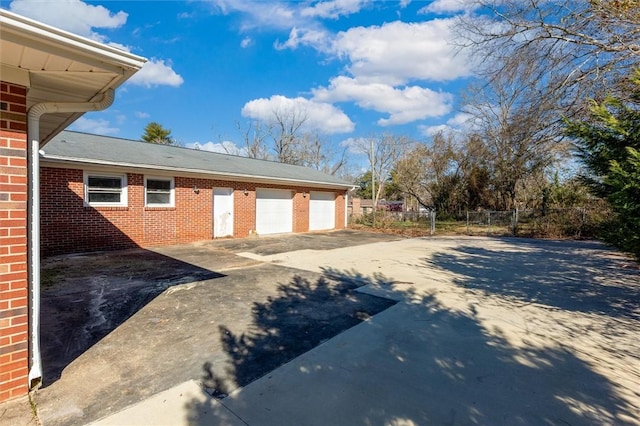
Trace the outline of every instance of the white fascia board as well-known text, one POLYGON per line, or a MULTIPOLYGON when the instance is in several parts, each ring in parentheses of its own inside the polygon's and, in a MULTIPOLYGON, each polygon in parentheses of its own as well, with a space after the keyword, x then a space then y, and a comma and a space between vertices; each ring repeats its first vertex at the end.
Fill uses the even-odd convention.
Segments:
POLYGON ((169 176, 199 177, 210 179, 251 183, 264 183, 278 185, 301 186, 347 190, 353 187, 353 184, 340 184, 332 182, 312 181, 282 178, 276 178, 268 176, 250 175, 235 173, 223 173, 197 169, 188 169, 162 166, 133 164, 124 162, 110 162, 67 157, 50 156, 45 154, 41 156, 41 166, 47 166, 61 168, 71 168, 76 167, 81 169, 90 167, 116 171, 145 174, 148 170, 162 175, 169 176))
POLYGON ((16 14, 0 8, 0 30, 3 39, 7 40, 72 59, 98 66, 111 65, 132 73, 141 68, 147 59, 120 49, 97 42, 16 14))

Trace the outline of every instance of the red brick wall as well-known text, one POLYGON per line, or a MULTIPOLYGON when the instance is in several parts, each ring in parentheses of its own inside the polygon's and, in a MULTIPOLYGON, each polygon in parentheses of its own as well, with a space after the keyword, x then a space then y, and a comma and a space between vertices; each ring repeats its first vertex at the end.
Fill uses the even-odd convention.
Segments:
MULTIPOLYGON (((175 177, 175 208, 144 207, 144 175, 133 173, 127 173, 128 195, 128 207, 86 207, 83 201, 83 170, 41 167, 41 249, 43 256, 75 252, 117 249, 136 246, 147 247, 211 239, 213 232, 213 188, 234 188, 234 237, 248 237, 255 227, 256 184, 186 177, 175 177)), ((309 193, 312 188, 302 187, 293 188, 275 185, 259 184, 259 188, 294 189, 293 206, 293 232, 307 232, 309 225, 309 193)), ((344 228, 344 196, 336 198, 336 228, 344 228)))
POLYGON ((293 232, 307 232, 309 229, 309 206, 310 192, 309 188, 302 188, 302 192, 295 192, 293 199, 293 232))
MULTIPOLYGON (((195 178, 175 177, 175 209, 168 213, 173 214, 176 218, 175 227, 166 231, 172 233, 174 241, 169 243, 185 243, 199 240, 210 239, 213 232, 212 228, 213 216, 212 208, 213 204, 213 195, 214 181, 205 179, 195 178)), ((218 187, 223 186, 220 182, 215 183, 218 187)))
POLYGON ((129 207, 111 207, 89 208, 83 206, 83 171, 74 169, 61 169, 41 168, 41 252, 43 256, 56 253, 65 253, 109 249, 119 249, 137 246, 136 240, 142 238, 143 234, 141 213, 142 209, 141 191, 136 186, 142 185, 141 176, 128 176, 128 185, 129 207))
POLYGON ((335 218, 335 229, 345 229, 345 220, 346 198, 346 192, 344 191, 337 192, 335 210, 336 217, 335 218))
POLYGON ((26 87, 0 82, 0 101, 2 105, 0 112, 0 401, 24 395, 28 392, 28 291, 27 268, 27 169, 26 148, 27 144, 26 127, 26 87))

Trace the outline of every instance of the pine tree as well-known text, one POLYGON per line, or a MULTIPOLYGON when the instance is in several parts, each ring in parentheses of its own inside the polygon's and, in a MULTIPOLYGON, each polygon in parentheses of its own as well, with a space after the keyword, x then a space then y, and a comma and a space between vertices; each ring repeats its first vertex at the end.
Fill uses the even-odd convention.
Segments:
POLYGON ((173 145, 177 142, 171 137, 171 129, 166 129, 160 124, 156 122, 150 122, 145 128, 145 132, 141 137, 145 142, 159 144, 169 145, 173 145))
POLYGON ((609 242, 626 251, 633 253, 636 257, 640 258, 640 68, 629 78, 630 94, 625 101, 611 96, 599 103, 593 102, 590 117, 582 121, 567 122, 568 135, 575 138, 580 157, 588 173, 582 177, 593 193, 607 201, 616 215, 603 230, 603 237, 609 242))

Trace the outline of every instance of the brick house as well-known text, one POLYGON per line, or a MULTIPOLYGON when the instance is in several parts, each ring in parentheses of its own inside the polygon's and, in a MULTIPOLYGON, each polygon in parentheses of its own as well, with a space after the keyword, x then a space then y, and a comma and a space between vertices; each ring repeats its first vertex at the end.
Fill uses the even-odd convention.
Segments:
POLYGON ((347 192, 353 184, 310 168, 236 156, 63 130, 40 151, 41 177, 41 250, 44 255, 96 250, 120 249, 135 246, 143 247, 190 242, 214 238, 337 229, 345 228, 347 192))
POLYGON ((0 8, 0 401, 22 396, 40 384, 42 373, 39 344, 40 298, 39 151, 48 141, 87 111, 107 108, 113 100, 114 91, 143 66, 144 58, 72 34, 4 10, 0 8))

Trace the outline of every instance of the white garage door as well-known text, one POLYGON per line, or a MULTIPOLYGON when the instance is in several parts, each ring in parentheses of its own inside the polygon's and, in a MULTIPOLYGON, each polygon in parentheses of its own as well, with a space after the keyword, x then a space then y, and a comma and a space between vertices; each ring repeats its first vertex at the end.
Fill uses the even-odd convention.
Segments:
POLYGON ((335 194, 332 192, 321 192, 311 191, 310 194, 309 219, 309 230, 318 230, 335 229, 335 194))
POLYGON ((292 232, 293 214, 293 209, 292 192, 288 190, 266 189, 257 189, 256 197, 256 230, 259 235, 262 234, 288 233, 292 232))

